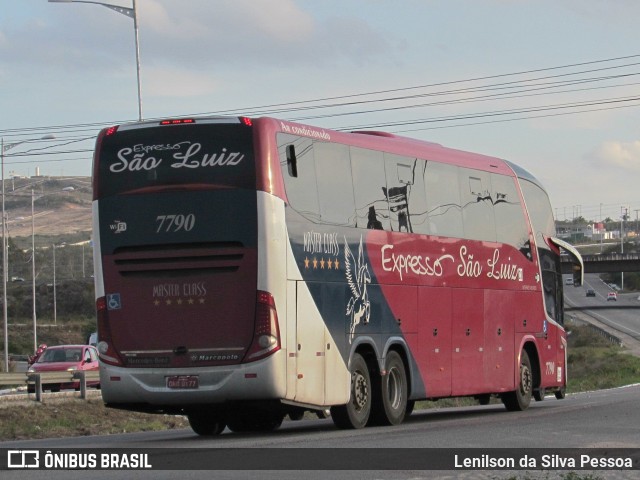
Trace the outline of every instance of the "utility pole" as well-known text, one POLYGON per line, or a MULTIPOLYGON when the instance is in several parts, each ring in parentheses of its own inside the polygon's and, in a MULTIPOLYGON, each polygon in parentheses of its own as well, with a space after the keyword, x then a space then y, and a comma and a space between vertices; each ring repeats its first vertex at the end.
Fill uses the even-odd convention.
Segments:
MULTIPOLYGON (((629 207, 622 206, 621 209, 621 232, 620 230, 621 238, 621 254, 624 254, 624 221, 626 221, 628 217, 628 215, 629 207)), ((624 272, 621 272, 621 287, 620 285, 621 290, 624 290, 624 272)))
POLYGON ((600 254, 602 254, 603 248, 603 243, 604 231, 606 230, 604 226, 604 222, 602 218, 602 203, 600 203, 600 222, 601 222, 599 230, 600 230, 600 254))

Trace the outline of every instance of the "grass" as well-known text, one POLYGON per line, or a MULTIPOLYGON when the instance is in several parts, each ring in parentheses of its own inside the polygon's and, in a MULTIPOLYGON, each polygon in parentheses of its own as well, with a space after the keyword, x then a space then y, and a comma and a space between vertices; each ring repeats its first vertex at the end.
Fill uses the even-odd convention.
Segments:
MULTIPOLYGON (((95 435, 183 428, 189 428, 187 419, 181 416, 157 415, 123 411, 105 408, 100 399, 91 399, 86 401, 71 397, 59 398, 45 395, 45 402, 41 403, 30 401, 17 404, 10 402, 0 403, 0 440, 14 440, 95 435)), ((586 327, 574 327, 569 336, 569 378, 568 393, 621 386, 640 382, 640 359, 629 354, 622 348, 608 344, 604 339, 586 327)), ((477 401, 467 398, 458 398, 420 403, 418 408, 434 408, 438 407, 476 405, 477 401)), ((574 477, 566 476, 567 480, 594 480, 598 477, 574 477)), ((80 322, 78 330, 82 328, 80 322)))
POLYGON ((22 402, 18 405, 0 405, 0 440, 18 440, 112 434, 133 432, 154 431, 189 427, 187 419, 179 416, 145 414, 111 409, 107 409, 100 398, 85 400, 67 397, 57 398, 45 396, 45 402, 41 403, 33 401, 22 402))
POLYGON ((624 349, 618 346, 612 345, 588 327, 578 327, 572 329, 569 338, 568 356, 569 370, 569 379, 567 391, 571 392, 586 391, 612 388, 629 384, 640 383, 640 358, 626 353, 624 349))

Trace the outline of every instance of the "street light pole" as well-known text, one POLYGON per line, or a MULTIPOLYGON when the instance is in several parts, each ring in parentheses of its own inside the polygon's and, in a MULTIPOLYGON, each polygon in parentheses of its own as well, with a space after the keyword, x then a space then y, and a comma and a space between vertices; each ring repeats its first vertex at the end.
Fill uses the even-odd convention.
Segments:
POLYGON ((138 106, 138 120, 143 121, 142 111, 141 87, 140 68, 139 38, 138 29, 137 13, 136 4, 136 0, 132 0, 132 8, 124 7, 101 2, 85 0, 47 0, 51 3, 82 3, 100 5, 127 16, 133 19, 134 24, 136 63, 137 84, 138 106))
POLYGON ((7 252, 6 229, 5 204, 5 193, 4 170, 4 152, 12 147, 9 143, 5 148, 4 139, 3 137, 0 141, 0 149, 2 193, 2 251, 3 273, 3 309, 4 331, 4 358, 5 372, 9 372, 8 343, 8 321, 7 298, 7 252))
POLYGON ((54 325, 57 325, 57 309, 56 286, 56 246, 57 245, 53 244, 53 311, 54 325))
POLYGON ((35 250, 35 233, 34 210, 34 190, 32 187, 31 192, 31 215, 32 237, 32 305, 33 327, 34 353, 38 348, 37 344, 36 311, 36 278, 35 259, 36 255, 35 250))
MULTIPOLYGON (((26 143, 33 140, 27 140, 4 144, 4 138, 0 138, 0 180, 2 184, 1 190, 2 224, 2 261, 3 265, 2 270, 3 298, 2 296, 3 309, 4 331, 4 357, 5 371, 9 372, 8 343, 8 320, 7 297, 8 256, 7 247, 7 233, 6 222, 5 199, 4 162, 5 156, 5 152, 21 144, 26 143)), ((40 140, 48 140, 56 138, 50 134, 40 138, 40 140)), ((34 324, 34 334, 35 332, 35 322, 34 324)))
POLYGON ((604 233, 606 229, 604 227, 604 222, 602 218, 602 203, 600 203, 600 220, 601 224, 600 233, 600 254, 602 254, 603 248, 603 241, 604 233))
POLYGON ((137 17, 136 0, 132 0, 132 10, 133 16, 135 37, 136 59, 137 86, 138 102, 139 121, 142 121, 143 118, 142 113, 141 84, 140 71, 140 62, 139 43, 138 22, 137 17))

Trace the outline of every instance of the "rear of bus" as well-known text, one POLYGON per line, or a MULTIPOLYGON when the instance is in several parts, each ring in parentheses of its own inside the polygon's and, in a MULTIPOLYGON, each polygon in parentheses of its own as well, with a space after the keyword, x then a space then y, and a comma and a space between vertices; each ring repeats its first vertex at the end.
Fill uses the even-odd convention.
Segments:
POLYGON ((180 411, 181 407, 251 399, 282 398, 284 365, 273 285, 260 276, 259 265, 262 255, 282 256, 280 247, 273 242, 261 249, 259 242, 269 228, 258 214, 272 196, 257 189, 253 128, 249 119, 210 118, 191 120, 184 119, 124 125, 103 130, 97 140, 93 171, 94 260, 103 399, 108 406, 145 411, 180 411))

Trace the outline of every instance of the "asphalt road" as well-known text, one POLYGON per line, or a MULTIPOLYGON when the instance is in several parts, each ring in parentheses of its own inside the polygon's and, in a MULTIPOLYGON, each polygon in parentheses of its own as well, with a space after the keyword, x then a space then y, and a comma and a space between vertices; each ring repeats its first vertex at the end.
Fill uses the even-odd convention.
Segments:
MULTIPOLYGON (((227 432, 218 437, 210 438, 199 437, 189 430, 183 430, 74 438, 0 443, 0 448, 26 449, 66 448, 76 450, 82 448, 96 449, 125 448, 134 451, 146 448, 166 448, 175 456, 177 465, 189 464, 190 458, 197 462, 197 453, 188 449, 210 449, 210 456, 220 455, 220 449, 237 448, 273 448, 274 466, 278 466, 278 452, 290 452, 291 448, 326 449, 318 459, 326 461, 331 452, 345 453, 343 449, 363 448, 354 457, 362 457, 362 470, 366 469, 368 455, 380 456, 410 448, 436 448, 460 451, 465 448, 508 448, 522 452, 543 446, 550 454, 564 448, 640 448, 640 420, 639 405, 640 385, 616 389, 569 395, 562 401, 549 396, 542 402, 535 402, 526 412, 508 412, 500 405, 417 411, 401 426, 367 428, 360 430, 337 430, 330 420, 305 420, 298 422, 285 422, 280 430, 267 434, 238 434, 227 432)), ((401 464, 389 465, 397 470, 382 470, 367 473, 357 470, 334 472, 316 471, 314 462, 302 462, 310 470, 303 475, 309 479, 336 478, 398 479, 447 478, 508 478, 496 474, 504 472, 406 471, 401 464)), ((249 471, 253 462, 249 456, 245 461, 238 461, 237 469, 207 474, 207 478, 246 479, 250 478, 279 479, 300 478, 300 471, 249 471)), ((77 478, 71 472, 11 471, 6 478, 25 479, 77 478)), ((132 478, 130 471, 91 472, 91 478, 132 478)), ((147 478, 175 478, 176 471, 135 472, 147 478)), ((608 472, 600 478, 640 478, 640 471, 630 472, 608 472)), ((187 470, 180 473, 180 477, 186 479, 201 478, 203 472, 187 470)))
MULTIPOLYGON (((552 454, 564 448, 633 448, 636 462, 640 453, 640 384, 623 388, 567 395, 566 399, 558 401, 552 395, 541 402, 534 402, 526 412, 507 412, 502 405, 480 406, 417 411, 400 426, 367 428, 360 430, 337 430, 329 420, 286 421, 280 430, 267 434, 238 434, 225 431, 220 437, 206 438, 197 436, 189 429, 185 430, 14 442, 0 442, 0 448, 25 449, 61 448, 77 450, 83 448, 99 451, 116 448, 134 452, 149 448, 165 449, 167 458, 175 460, 176 470, 131 471, 91 471, 91 479, 125 479, 134 478, 167 479, 173 478, 258 479, 359 479, 492 479, 521 478, 550 480, 568 474, 558 470, 520 472, 487 470, 408 470, 397 457, 408 448, 442 449, 443 454, 461 452, 466 448, 499 448, 517 452, 530 452, 539 447, 552 454), (203 449, 210 462, 223 461, 237 462, 233 470, 177 470, 180 466, 202 461, 203 449), (318 470, 334 457, 338 462, 346 452, 354 452, 347 470, 318 470), (246 449, 270 449, 268 455, 274 454, 272 469, 254 460, 246 449), (282 457, 291 458, 291 451, 296 452, 296 463, 304 473, 283 467, 282 457), (388 470, 367 468, 389 456, 388 470), (317 462, 312 461, 317 452, 317 462)), ((640 338, 640 313, 637 295, 619 294, 617 302, 606 302, 606 293, 611 289, 594 276, 587 275, 585 287, 565 287, 567 305, 580 305, 587 308, 576 312, 593 315, 630 343, 640 338), (585 296, 586 287, 597 291, 595 298, 585 296)), ((87 477, 87 472, 17 471, 0 473, 3 479, 78 479, 87 477)), ((640 479, 640 470, 630 471, 597 471, 583 472, 605 479, 640 479)))
POLYGON ((609 332, 619 337, 628 348, 636 355, 640 355, 640 306, 639 293, 622 293, 618 292, 617 301, 607 301, 607 294, 614 290, 598 278, 598 274, 586 274, 585 283, 582 287, 573 287, 565 284, 565 304, 568 315, 588 315, 588 320, 602 327, 609 332), (596 297, 586 297, 586 289, 594 289, 596 297))

